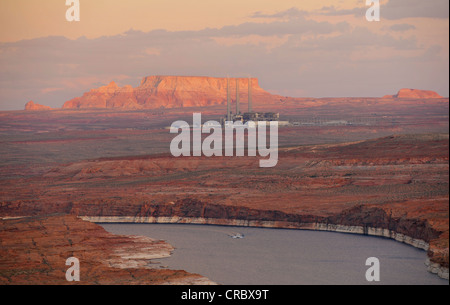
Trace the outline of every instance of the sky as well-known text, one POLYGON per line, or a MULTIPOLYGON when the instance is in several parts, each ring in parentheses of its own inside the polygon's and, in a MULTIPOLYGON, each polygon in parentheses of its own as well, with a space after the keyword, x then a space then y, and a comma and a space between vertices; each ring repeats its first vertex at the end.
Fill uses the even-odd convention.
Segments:
POLYGON ((0 0, 0 110, 20 110, 28 101, 60 108, 65 102, 90 90, 114 81, 121 86, 130 85, 137 87, 143 77, 153 75, 168 75, 230 77, 257 77, 261 87, 272 93, 295 97, 380 97, 387 94, 394 94, 401 88, 433 90, 444 96, 449 97, 449 0, 380 0, 380 22, 366 21, 366 0, 146 0, 80 0, 80 22, 66 21, 66 0, 0 0))

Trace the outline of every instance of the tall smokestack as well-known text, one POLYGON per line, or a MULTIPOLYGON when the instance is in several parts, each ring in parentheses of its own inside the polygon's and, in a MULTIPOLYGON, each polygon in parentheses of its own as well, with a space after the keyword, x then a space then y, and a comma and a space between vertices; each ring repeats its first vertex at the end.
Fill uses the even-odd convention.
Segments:
POLYGON ((231 121, 231 117, 230 100, 230 93, 229 78, 227 78, 227 121, 231 121))
POLYGON ((248 112, 251 113, 252 111, 252 81, 250 77, 249 76, 248 87, 248 112))
POLYGON ((239 90, 239 79, 236 79, 236 113, 237 115, 240 114, 240 107, 239 90))

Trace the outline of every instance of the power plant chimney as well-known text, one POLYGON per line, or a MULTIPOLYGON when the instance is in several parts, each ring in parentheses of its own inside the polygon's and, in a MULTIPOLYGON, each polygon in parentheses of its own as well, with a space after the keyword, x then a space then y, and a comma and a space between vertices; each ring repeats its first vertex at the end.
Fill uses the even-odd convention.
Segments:
POLYGON ((248 112, 251 113, 252 111, 252 81, 250 77, 249 76, 248 87, 248 112))
POLYGON ((230 100, 230 93, 229 78, 227 78, 227 121, 231 121, 231 117, 230 100))
POLYGON ((239 89, 239 80, 237 77, 236 82, 236 115, 239 115, 240 113, 240 106, 239 89))

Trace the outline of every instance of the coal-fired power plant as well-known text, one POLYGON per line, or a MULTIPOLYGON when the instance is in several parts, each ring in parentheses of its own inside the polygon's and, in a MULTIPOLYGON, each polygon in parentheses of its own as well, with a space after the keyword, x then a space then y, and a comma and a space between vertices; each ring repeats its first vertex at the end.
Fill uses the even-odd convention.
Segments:
POLYGON ((231 110, 230 97, 231 99, 230 94, 230 89, 229 78, 227 78, 227 121, 230 121, 231 119, 231 110))
POLYGON ((248 113, 251 113, 252 111, 252 82, 251 78, 249 78, 248 83, 248 113))
POLYGON ((234 115, 231 111, 231 99, 230 84, 230 80, 231 79, 227 78, 227 113, 226 117, 222 118, 222 126, 227 122, 241 122, 245 124, 246 122, 251 121, 255 122, 262 121, 279 121, 279 113, 268 112, 268 113, 253 112, 252 86, 252 81, 250 77, 248 80, 248 112, 241 113, 240 106, 240 97, 239 78, 236 78, 236 112, 234 115))
POLYGON ((236 114, 240 114, 240 103, 239 86, 239 79, 236 79, 236 114))

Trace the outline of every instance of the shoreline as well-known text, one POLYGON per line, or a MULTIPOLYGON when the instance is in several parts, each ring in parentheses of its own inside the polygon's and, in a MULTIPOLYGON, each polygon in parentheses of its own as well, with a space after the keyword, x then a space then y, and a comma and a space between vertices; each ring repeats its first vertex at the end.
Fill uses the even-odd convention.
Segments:
MULTIPOLYGON (((301 223, 282 221, 266 221, 250 220, 228 219, 213 218, 191 217, 180 217, 176 216, 170 217, 155 217, 111 216, 77 216, 83 220, 95 223, 150 224, 186 224, 209 225, 219 225, 228 226, 266 228, 320 231, 343 233, 389 238, 425 251, 428 251, 430 244, 423 240, 413 238, 404 234, 398 233, 392 230, 371 227, 351 226, 322 223, 301 223)), ((427 268, 427 271, 445 280, 449 280, 449 269, 442 266, 436 263, 432 263, 428 257, 424 264, 427 268)))
POLYGON ((98 224, 83 220, 75 215, 63 214, 55 214, 48 216, 33 216, 10 219, 0 218, 0 238, 2 242, 0 264, 0 285, 216 285, 218 284, 201 275, 180 270, 173 270, 162 266, 156 261, 171 256, 174 248, 170 243, 144 236, 119 235, 108 232, 98 224), (67 278, 67 257, 75 258, 80 267, 81 277, 74 282, 67 278))

